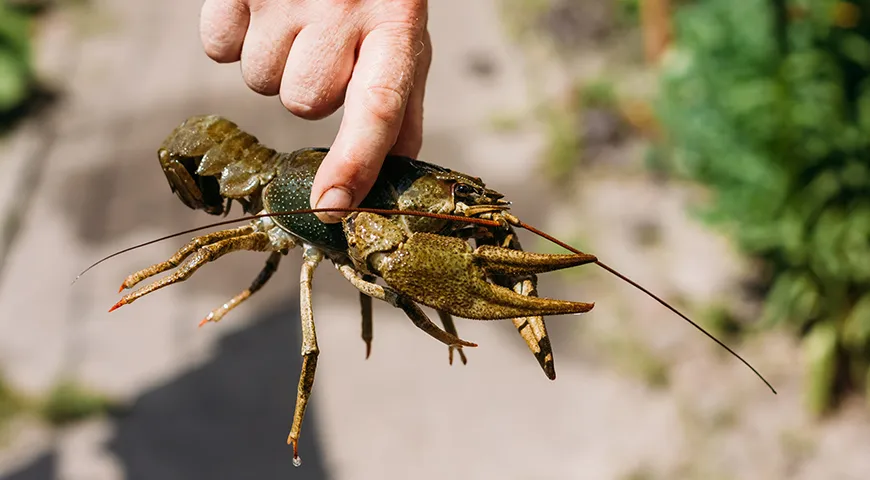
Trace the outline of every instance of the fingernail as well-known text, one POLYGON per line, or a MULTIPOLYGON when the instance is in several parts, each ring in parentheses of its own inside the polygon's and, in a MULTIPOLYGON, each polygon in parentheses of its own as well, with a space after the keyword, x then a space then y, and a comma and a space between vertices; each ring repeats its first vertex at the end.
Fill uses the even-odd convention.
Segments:
MULTIPOLYGON (((352 196, 348 190, 340 187, 333 187, 323 193, 317 203, 316 208, 350 208, 352 201, 352 196)), ((316 215, 323 221, 329 223, 333 223, 341 220, 346 214, 342 212, 323 212, 316 215)))

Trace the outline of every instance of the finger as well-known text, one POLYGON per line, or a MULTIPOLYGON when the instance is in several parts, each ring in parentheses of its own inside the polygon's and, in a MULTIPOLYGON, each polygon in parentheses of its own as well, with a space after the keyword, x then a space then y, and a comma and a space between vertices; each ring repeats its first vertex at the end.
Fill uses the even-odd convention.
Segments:
POLYGON ((247 5, 240 0, 206 0, 201 10, 200 31, 201 40, 206 54, 215 61, 222 63, 231 63, 239 60, 243 42, 248 26, 250 14, 247 5))
POLYGON ((305 27, 295 38, 284 68, 280 89, 280 98, 284 106, 295 115, 312 120, 322 118, 332 113, 340 107, 343 102, 346 87, 354 67, 355 49, 359 38, 357 29, 344 22, 337 28, 328 28, 317 25, 305 27))
POLYGON ((411 90, 401 127, 395 144, 390 151, 391 154, 415 158, 419 153, 422 145, 423 129, 423 110, 426 82, 432 58, 432 51, 431 42, 428 31, 424 31, 423 41, 419 44, 420 49, 417 55, 417 65, 411 90))
MULTIPOLYGON (((385 156, 396 141, 410 91, 411 81, 415 73, 416 53, 415 47, 422 38, 422 29, 410 23, 396 23, 372 30, 362 41, 359 57, 348 88, 343 119, 335 142, 319 168, 312 187, 311 203, 322 208, 355 206, 365 197, 376 179, 385 156)), ((335 222, 339 217, 328 214, 320 214, 321 220, 335 222)))
MULTIPOLYGON (((289 12, 276 7, 267 6, 251 14, 250 24, 241 50, 241 68, 244 81, 254 91, 264 95, 275 95, 279 93, 284 66, 298 30, 297 26, 300 22, 290 16, 289 12)), ((280 5, 273 1, 270 5, 280 5)))

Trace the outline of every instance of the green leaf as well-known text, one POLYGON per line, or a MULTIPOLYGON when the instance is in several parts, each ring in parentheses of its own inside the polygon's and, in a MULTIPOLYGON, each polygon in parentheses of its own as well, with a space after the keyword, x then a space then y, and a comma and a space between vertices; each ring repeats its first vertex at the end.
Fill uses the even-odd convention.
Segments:
POLYGON ((836 359, 837 331, 833 321, 816 323, 803 340, 802 345, 805 357, 807 381, 806 400, 811 411, 818 414, 823 412, 830 406, 832 398, 831 392, 836 373, 836 359))
POLYGON ((28 96, 30 79, 28 72, 18 58, 8 51, 0 49, 0 112, 8 111, 20 104, 28 96))
POLYGON ((842 328, 842 337, 844 345, 853 350, 859 352, 863 351, 870 343, 870 293, 863 295, 846 318, 842 328))
POLYGON ((30 15, 14 7, 2 2, 0 5, 0 50, 7 50, 13 55, 20 58, 29 58, 30 54, 30 47, 31 29, 32 21, 30 15))

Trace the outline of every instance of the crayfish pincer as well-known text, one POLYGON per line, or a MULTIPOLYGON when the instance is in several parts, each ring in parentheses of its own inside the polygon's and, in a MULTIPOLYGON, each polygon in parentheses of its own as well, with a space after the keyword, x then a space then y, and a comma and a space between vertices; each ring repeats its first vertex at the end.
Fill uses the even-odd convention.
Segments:
POLYGON ((308 148, 282 154, 265 146, 235 124, 218 116, 198 116, 187 119, 166 138, 157 155, 172 190, 186 206, 215 215, 226 215, 235 201, 249 216, 216 225, 248 220, 248 224, 195 237, 168 259, 127 276, 120 289, 129 289, 150 277, 175 268, 171 274, 124 296, 110 311, 166 286, 188 279, 200 267, 233 251, 248 250, 268 253, 265 265, 249 287, 207 315, 200 324, 218 321, 262 287, 277 269, 281 258, 299 245, 302 255, 300 306, 303 362, 296 405, 288 442, 293 445, 294 464, 300 464, 297 448, 303 419, 313 386, 318 352, 311 298, 314 269, 326 258, 359 291, 362 308, 362 337, 366 345, 366 357, 370 356, 373 326, 371 297, 401 309, 418 328, 447 346, 451 364, 455 351, 466 364, 463 348, 477 346, 458 337, 452 316, 482 320, 511 319, 549 379, 556 378, 552 352, 543 316, 587 312, 594 304, 537 297, 537 274, 593 262, 650 295, 727 349, 766 382, 744 359, 659 298, 598 260, 520 221, 509 212, 509 202, 478 178, 414 159, 389 155, 373 188, 357 209, 331 209, 349 213, 340 224, 322 224, 308 205, 313 178, 328 149, 308 148), (525 228, 564 247, 571 254, 542 254, 523 251, 513 227, 525 228), (432 322, 419 305, 437 310, 443 329, 432 322))

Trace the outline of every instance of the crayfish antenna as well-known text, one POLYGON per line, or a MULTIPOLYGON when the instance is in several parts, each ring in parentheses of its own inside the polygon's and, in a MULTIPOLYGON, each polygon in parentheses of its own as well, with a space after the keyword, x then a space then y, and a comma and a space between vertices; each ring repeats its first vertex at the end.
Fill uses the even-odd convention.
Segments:
MULTIPOLYGON (((112 258, 128 252, 183 235, 194 233, 211 228, 228 225, 240 222, 269 217, 327 212, 351 213, 356 212, 365 212, 383 215, 404 215, 426 217, 496 227, 500 226, 499 222, 483 219, 463 216, 405 210, 366 208, 358 207, 356 208, 319 208, 263 213, 241 217, 236 219, 221 221, 167 235, 122 249, 106 256, 91 264, 76 276, 70 284, 75 284, 78 279, 95 267, 112 258)), ((124 289, 123 285, 119 292, 124 289)))
MULTIPOLYGON (((710 333, 700 325, 659 297, 644 287, 599 260, 595 260, 594 263, 611 274, 624 281, 647 295, 669 310, 674 313, 694 327, 727 351, 741 362, 755 374, 770 389, 772 393, 777 394, 776 390, 768 380, 746 360, 720 340, 710 333)), ((515 217, 511 216, 510 222, 535 234, 578 255, 586 255, 581 251, 558 239, 536 228, 521 221, 515 217)))

